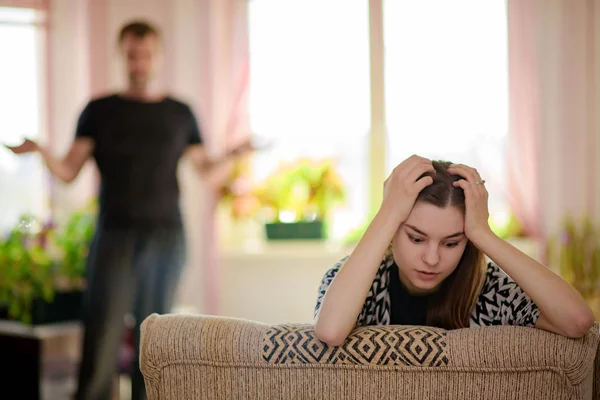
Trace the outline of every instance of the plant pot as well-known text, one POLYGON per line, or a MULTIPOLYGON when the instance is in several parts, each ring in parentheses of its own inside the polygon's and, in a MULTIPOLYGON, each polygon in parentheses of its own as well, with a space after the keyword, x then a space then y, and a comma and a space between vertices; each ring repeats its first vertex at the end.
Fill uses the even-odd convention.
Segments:
POLYGON ((34 302, 32 309, 32 325, 56 322, 73 321, 82 319, 82 313, 83 291, 77 290, 78 291, 57 292, 52 302, 49 303, 39 299, 34 302))
POLYGON ((269 223, 265 224, 267 239, 270 240, 304 240, 308 239, 319 240, 324 238, 324 226, 323 221, 317 220, 318 221, 286 223, 269 223))
MULTIPOLYGON (((31 311, 31 325, 38 325, 69 321, 76 321, 81 319, 82 315, 82 311, 83 291, 77 290, 71 291, 60 291, 56 292, 54 298, 51 302, 47 302, 41 299, 35 299, 32 304, 31 311)), ((6 307, 0 307, 0 319, 13 319, 8 317, 8 311, 6 307)))

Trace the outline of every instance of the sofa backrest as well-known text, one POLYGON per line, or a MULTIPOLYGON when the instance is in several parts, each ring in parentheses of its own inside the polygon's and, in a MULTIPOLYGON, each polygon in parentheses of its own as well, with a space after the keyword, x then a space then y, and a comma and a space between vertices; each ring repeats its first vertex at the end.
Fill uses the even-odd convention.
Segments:
POLYGON ((403 326, 358 327, 340 347, 329 347, 315 338, 313 326, 294 324, 270 325, 238 319, 206 316, 152 315, 142 324, 141 368, 145 378, 149 400, 224 399, 260 398, 268 400, 282 398, 315 399, 319 398, 340 399, 353 398, 370 399, 391 398, 402 399, 425 398, 481 398, 483 390, 486 399, 599 400, 600 378, 600 334, 598 325, 581 339, 574 340, 536 329, 507 326, 465 329, 449 331, 434 328, 403 326))
MULTIPOLYGON (((595 361, 595 369, 594 390, 594 400, 600 400, 600 344, 597 349, 597 351, 595 361)), ((600 322, 599 322, 595 324, 593 329, 600 334, 600 322)))

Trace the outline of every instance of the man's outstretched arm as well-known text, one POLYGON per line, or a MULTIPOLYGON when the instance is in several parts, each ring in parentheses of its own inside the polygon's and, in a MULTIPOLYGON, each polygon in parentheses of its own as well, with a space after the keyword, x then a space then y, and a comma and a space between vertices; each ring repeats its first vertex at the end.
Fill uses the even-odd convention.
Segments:
POLYGON ((65 157, 61 159, 56 157, 46 148, 33 141, 28 139, 18 146, 5 146, 14 153, 19 155, 37 152, 41 154, 47 167, 53 176, 66 183, 70 183, 77 177, 85 163, 92 154, 94 147, 94 139, 85 137, 75 139, 65 157))

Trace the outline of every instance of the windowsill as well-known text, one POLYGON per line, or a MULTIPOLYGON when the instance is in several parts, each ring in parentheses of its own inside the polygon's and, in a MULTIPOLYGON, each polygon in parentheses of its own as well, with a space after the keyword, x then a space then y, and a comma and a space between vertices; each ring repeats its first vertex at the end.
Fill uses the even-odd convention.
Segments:
POLYGON ((280 258, 311 259, 332 255, 349 255, 355 246, 328 241, 307 240, 270 241, 266 240, 257 240, 255 241, 249 241, 242 245, 226 245, 221 248, 221 256, 230 259, 276 259, 280 258))
MULTIPOLYGON (((354 247, 325 241, 268 241, 259 235, 245 235, 246 239, 226 242, 230 246, 224 246, 219 253, 219 314, 222 315, 270 323, 282 323, 291 322, 306 323, 313 320, 313 311, 318 287, 324 274, 330 266, 351 253, 354 247)), ((536 248, 534 240, 517 240, 514 244, 528 254, 536 248)))
MULTIPOLYGON (((258 239, 251 241, 249 240, 242 244, 232 244, 224 245, 220 250, 220 256, 229 260, 245 260, 293 258, 296 259, 313 259, 335 255, 343 257, 350 254, 353 250, 355 246, 331 241, 304 240, 272 241, 258 239)), ((540 259, 540 248, 537 240, 530 238, 514 238, 506 240, 520 250, 531 257, 538 260, 540 259)))

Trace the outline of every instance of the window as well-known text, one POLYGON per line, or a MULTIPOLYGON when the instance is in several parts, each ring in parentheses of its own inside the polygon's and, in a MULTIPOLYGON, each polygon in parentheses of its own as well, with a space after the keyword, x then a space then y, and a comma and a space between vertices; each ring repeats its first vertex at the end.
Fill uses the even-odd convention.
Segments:
POLYGON ((508 123, 508 63, 505 1, 457 0, 386 0, 384 6, 385 71, 386 113, 388 132, 388 147, 387 162, 388 171, 413 153, 435 159, 444 159, 477 167, 490 192, 490 210, 492 214, 505 212, 508 207, 505 195, 505 160, 508 123))
POLYGON ((250 117, 252 129, 256 134, 273 140, 274 145, 267 151, 259 153, 254 159, 253 169, 257 180, 262 180, 282 162, 304 157, 319 158, 329 157, 337 160, 338 170, 346 184, 348 193, 348 207, 335 213, 330 235, 339 238, 360 224, 366 216, 368 196, 368 152, 370 121, 369 50, 368 0, 324 0, 293 1, 289 0, 257 0, 249 3, 250 71, 250 117))
POLYGON ((304 156, 332 156, 338 158, 340 171, 349 189, 350 206, 334 220, 334 237, 339 238, 366 218, 370 179, 385 179, 369 171, 370 90, 369 57, 384 57, 387 143, 385 158, 388 171, 413 153, 433 159, 444 159, 474 166, 479 170, 490 192, 490 212, 493 218, 505 217, 508 210, 506 195, 506 143, 508 131, 508 65, 506 7, 505 1, 460 0, 449 2, 445 0, 383 0, 383 16, 384 54, 369 51, 369 1, 315 0, 307 1, 255 0, 250 3, 250 115, 253 132, 275 139, 277 145, 256 157, 253 166, 258 179, 262 179, 282 161, 304 156))
MULTIPOLYGON (((41 78, 43 69, 43 29, 36 22, 40 14, 32 10, 0 7, 0 52, 2 56, 0 67, 0 106, 2 117, 0 121, 0 143, 12 145, 19 144, 26 137, 37 140, 44 140, 42 102, 41 78)), ((21 214, 30 213, 44 219, 48 216, 48 194, 45 170, 40 157, 36 154, 17 157, 2 146, 0 146, 0 216, 0 233, 13 227, 21 214)))

